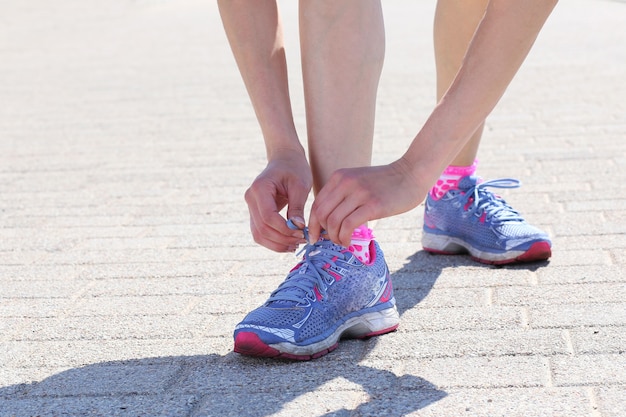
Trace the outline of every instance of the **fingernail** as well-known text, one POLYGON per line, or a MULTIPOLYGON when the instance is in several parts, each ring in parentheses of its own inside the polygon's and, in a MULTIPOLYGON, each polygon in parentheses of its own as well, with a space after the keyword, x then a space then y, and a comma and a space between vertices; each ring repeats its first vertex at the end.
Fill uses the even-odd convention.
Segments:
POLYGON ((295 216, 289 219, 295 224, 301 228, 305 227, 306 225, 305 221, 302 217, 298 216, 295 216))
POLYGON ((302 240, 306 240, 305 239, 304 233, 300 230, 299 229, 293 232, 291 236, 298 239, 302 240))

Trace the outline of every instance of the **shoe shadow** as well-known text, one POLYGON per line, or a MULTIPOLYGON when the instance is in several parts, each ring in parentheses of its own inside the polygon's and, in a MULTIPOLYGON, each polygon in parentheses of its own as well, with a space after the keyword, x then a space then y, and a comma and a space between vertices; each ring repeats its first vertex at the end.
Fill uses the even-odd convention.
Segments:
MULTIPOLYGON (((236 354, 160 357, 98 363, 61 372, 36 383, 0 387, 0 408, 5 416, 56 416, 60 415, 131 416, 267 416, 278 413, 282 415, 312 415, 328 417, 384 415, 401 416, 417 411, 445 397, 447 393, 425 379, 412 375, 398 375, 390 370, 360 364, 374 349, 380 337, 364 340, 343 341, 337 350, 317 360, 304 362, 251 358, 236 354)), ((442 257, 434 263, 431 255, 421 251, 409 257, 405 265, 391 275, 395 288, 398 308, 401 315, 417 305, 427 296, 443 269, 465 263, 462 257, 442 257)))

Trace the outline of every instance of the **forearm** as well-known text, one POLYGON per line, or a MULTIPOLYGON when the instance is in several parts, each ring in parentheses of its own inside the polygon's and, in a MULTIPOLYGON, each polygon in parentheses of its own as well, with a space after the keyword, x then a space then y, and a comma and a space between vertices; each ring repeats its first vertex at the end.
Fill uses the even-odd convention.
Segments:
POLYGON ((500 99, 527 55, 544 23, 556 4, 557 0, 538 0, 519 2, 507 0, 491 0, 482 20, 478 27, 466 54, 461 67, 453 82, 420 131, 401 160, 415 177, 415 181, 426 191, 469 139, 478 126, 482 123, 500 99))
POLYGON ((268 158, 283 150, 294 151, 304 151, 298 139, 293 120, 289 93, 286 60, 279 13, 275 0, 217 0, 225 31, 260 125, 264 137, 268 158))

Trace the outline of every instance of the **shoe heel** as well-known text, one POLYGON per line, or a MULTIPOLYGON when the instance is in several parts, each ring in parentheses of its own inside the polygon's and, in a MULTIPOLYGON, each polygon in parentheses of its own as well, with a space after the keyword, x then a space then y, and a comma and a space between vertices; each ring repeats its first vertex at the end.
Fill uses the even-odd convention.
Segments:
POLYGON ((449 236, 433 234, 424 232, 422 238, 422 246, 425 251, 433 253, 450 255, 468 253, 467 249, 463 246, 457 243, 449 236))
POLYGON ((347 328, 341 335, 342 338, 362 339, 384 334, 396 330, 399 325, 400 318, 395 304, 395 300, 392 300, 393 306, 384 310, 366 313, 353 319, 354 323, 347 328))

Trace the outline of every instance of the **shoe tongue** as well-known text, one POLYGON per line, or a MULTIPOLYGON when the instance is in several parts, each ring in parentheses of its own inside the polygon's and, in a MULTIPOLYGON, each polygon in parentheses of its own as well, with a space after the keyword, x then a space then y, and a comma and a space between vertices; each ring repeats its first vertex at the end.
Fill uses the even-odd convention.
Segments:
POLYGON ((480 177, 476 176, 468 176, 461 178, 458 183, 458 188, 461 190, 466 190, 471 188, 482 182, 480 177))

